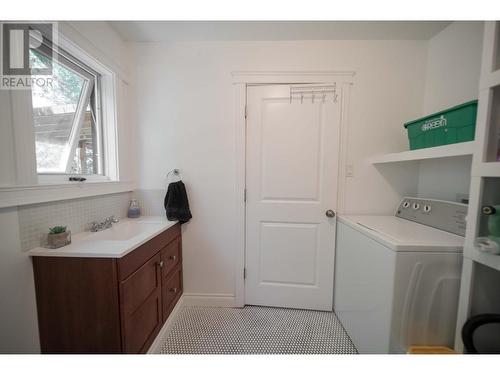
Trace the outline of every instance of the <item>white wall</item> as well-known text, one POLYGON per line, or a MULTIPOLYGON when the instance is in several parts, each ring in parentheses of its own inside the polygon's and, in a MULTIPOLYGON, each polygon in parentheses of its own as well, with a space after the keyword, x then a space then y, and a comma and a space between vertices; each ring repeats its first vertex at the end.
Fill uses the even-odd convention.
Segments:
MULTIPOLYGON (((40 351, 36 311, 35 295, 31 261, 20 249, 18 210, 14 207, 0 210, 0 353, 35 353, 40 351)), ((120 161, 120 177, 126 180, 135 180, 134 149, 131 145, 135 133, 133 122, 129 121, 128 87, 127 82, 129 68, 126 57, 126 45, 113 30, 104 22, 75 23, 61 22, 58 29, 76 44, 116 72, 118 77, 117 87, 118 103, 117 102, 119 152, 124 156, 120 161)), ((13 145, 13 131, 10 110, 11 103, 8 91, 0 92, 0 108, 2 115, 0 119, 0 185, 16 185, 15 159, 13 145)))
MULTIPOLYGON (((351 97, 348 151, 348 163, 354 165, 354 177, 346 179, 345 207, 349 213, 391 213, 402 194, 416 194, 416 177, 405 167, 395 170, 378 171, 366 162, 366 157, 376 154, 407 149, 407 140, 402 124, 409 118, 418 117, 421 113, 427 52, 427 43, 423 41, 307 41, 303 42, 216 42, 194 43, 145 43, 132 45, 133 57, 136 61, 136 97, 139 155, 139 189, 160 189, 157 196, 161 196, 166 172, 173 168, 180 168, 187 186, 194 219, 183 227, 185 293, 234 295, 234 253, 238 244, 234 234, 236 217, 235 198, 235 102, 231 76, 232 71, 247 70, 258 71, 295 70, 355 70, 356 74, 351 97)), ((157 199, 157 205, 161 211, 162 200, 157 199)))
POLYGON ((4 185, 8 186, 14 184, 16 180, 15 161, 13 145, 13 140, 14 138, 12 125, 11 106, 11 100, 10 93, 5 90, 0 90, 0 112, 3 116, 0 116, 0 171, 3 171, 0 175, 0 186, 4 185))
POLYGON ((456 195, 460 193, 460 196, 469 194, 470 178, 470 173, 472 161, 471 156, 463 156, 446 159, 427 160, 420 162, 417 192, 417 196, 424 198, 428 198, 453 201, 459 201, 460 197, 456 195))
POLYGON ((478 88, 482 48, 483 22, 453 22, 429 41, 423 113, 428 114, 478 98, 478 88))
MULTIPOLYGON (((430 40, 429 45, 425 83, 425 91, 423 107, 423 115, 430 114, 478 98, 478 93, 482 46, 483 22, 454 22, 430 40)), ((463 157, 420 162, 419 172, 418 195, 422 197, 449 200, 456 200, 456 194, 469 194, 471 157, 463 157)))
POLYGON ((34 283, 31 261, 26 255, 21 252, 17 208, 10 208, 0 209, 0 298, 1 302, 0 311, 0 353, 37 353, 40 349, 39 345, 34 283))

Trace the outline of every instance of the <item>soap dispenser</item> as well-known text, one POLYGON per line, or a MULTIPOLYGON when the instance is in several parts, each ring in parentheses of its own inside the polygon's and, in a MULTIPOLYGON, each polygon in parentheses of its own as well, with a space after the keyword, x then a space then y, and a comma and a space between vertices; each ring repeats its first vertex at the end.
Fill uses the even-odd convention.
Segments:
POLYGON ((132 199, 130 202, 129 208, 128 211, 128 218, 138 218, 140 215, 140 207, 136 199, 132 199))

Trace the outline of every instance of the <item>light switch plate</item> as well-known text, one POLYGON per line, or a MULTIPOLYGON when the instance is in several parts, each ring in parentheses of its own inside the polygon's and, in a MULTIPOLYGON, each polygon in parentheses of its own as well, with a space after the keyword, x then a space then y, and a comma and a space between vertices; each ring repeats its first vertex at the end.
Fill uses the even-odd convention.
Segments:
POLYGON ((345 171, 346 177, 353 177, 354 173, 354 169, 352 164, 347 164, 346 167, 346 173, 345 171))

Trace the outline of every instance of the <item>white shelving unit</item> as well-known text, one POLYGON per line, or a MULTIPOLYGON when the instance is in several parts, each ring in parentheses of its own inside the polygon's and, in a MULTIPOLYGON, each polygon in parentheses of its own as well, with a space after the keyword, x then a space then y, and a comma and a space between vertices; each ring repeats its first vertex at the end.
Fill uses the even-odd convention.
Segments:
POLYGON ((499 271, 500 271, 500 256, 481 252, 476 250, 477 249, 471 248, 469 252, 469 256, 471 260, 477 263, 483 264, 488 266, 499 271))
POLYGON ((369 163, 376 165, 381 164, 402 162, 417 161, 431 159, 444 158, 468 155, 472 155, 475 148, 475 141, 466 142, 429 148, 407 151, 376 156, 369 159, 369 163))
MULTIPOLYGON (((481 207, 485 204, 500 203, 500 162, 496 161, 498 153, 500 125, 500 21, 485 22, 479 97, 478 111, 471 177, 467 227, 465 240, 464 255, 455 340, 455 351, 464 351, 461 336, 461 329, 471 312, 477 269, 483 265, 500 272, 500 256, 481 252, 474 246, 474 239, 478 236, 484 234, 483 227, 485 223, 481 216, 481 207)), ((500 293, 500 285, 488 285, 488 287, 499 288, 493 293, 500 293)))
POLYGON ((500 162, 481 162, 479 163, 474 164, 473 163, 471 176, 476 177, 500 177, 500 162))
POLYGON ((500 85, 500 69, 495 70, 497 71, 491 71, 486 74, 482 79, 481 82, 480 89, 487 89, 500 85))

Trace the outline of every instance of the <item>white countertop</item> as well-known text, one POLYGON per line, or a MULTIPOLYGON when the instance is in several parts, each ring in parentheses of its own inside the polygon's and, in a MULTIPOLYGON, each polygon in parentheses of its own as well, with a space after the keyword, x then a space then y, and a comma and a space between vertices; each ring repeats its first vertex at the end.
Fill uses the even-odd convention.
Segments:
POLYGON ((451 233, 404 219, 393 216, 377 216, 365 215, 361 216, 353 215, 339 215, 338 220, 343 223, 361 232, 390 249, 395 251, 424 252, 462 252, 465 238, 451 233))
POLYGON ((73 235, 71 244, 57 249, 50 249, 39 247, 28 251, 28 256, 70 257, 114 258, 121 258, 138 247, 177 223, 177 221, 168 221, 166 217, 146 216, 135 219, 124 219, 114 225, 110 228, 99 232, 84 232, 73 235))

